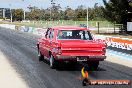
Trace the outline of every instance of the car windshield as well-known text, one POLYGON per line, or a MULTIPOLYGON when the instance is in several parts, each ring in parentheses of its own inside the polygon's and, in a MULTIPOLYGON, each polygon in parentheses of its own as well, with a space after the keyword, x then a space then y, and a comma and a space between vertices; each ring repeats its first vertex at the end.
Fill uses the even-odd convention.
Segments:
POLYGON ((60 39, 75 39, 88 40, 92 40, 92 37, 89 31, 83 30, 60 30, 59 29, 57 38, 60 39))

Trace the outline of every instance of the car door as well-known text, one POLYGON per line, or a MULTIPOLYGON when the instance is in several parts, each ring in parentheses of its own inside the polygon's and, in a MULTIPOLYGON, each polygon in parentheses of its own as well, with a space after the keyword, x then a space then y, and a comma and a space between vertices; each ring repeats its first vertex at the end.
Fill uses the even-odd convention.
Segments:
POLYGON ((45 57, 47 54, 46 50, 47 46, 47 42, 49 38, 48 34, 50 30, 49 28, 48 28, 45 35, 41 38, 41 45, 40 43, 41 52, 45 57))
POLYGON ((47 47, 46 45, 46 57, 50 58, 50 56, 49 52, 52 47, 52 45, 53 41, 52 43, 54 35, 54 30, 52 29, 50 29, 48 33, 48 37, 49 37, 48 41, 46 43, 47 47))
MULTIPOLYGON (((53 47, 53 45, 54 41, 53 43, 54 34, 54 30, 52 28, 50 31, 48 44, 49 46, 48 45, 48 49, 50 52, 53 47)), ((49 54, 50 55, 48 51, 48 56, 49 57, 50 57, 49 54)))
POLYGON ((49 54, 50 44, 49 42, 50 40, 49 36, 50 38, 51 28, 48 28, 48 30, 46 34, 45 42, 44 51, 44 55, 48 58, 49 58, 49 54))

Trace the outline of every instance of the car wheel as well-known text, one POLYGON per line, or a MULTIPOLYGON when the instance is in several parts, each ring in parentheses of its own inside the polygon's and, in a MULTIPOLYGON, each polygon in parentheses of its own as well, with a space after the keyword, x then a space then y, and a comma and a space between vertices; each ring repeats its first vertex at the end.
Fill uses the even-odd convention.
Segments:
POLYGON ((94 61, 90 61, 89 63, 88 61, 88 66, 90 70, 97 70, 99 63, 99 61, 93 62, 94 61))
POLYGON ((44 59, 44 57, 38 49, 38 53, 39 61, 43 61, 44 59))
POLYGON ((51 55, 49 60, 50 64, 50 68, 54 69, 56 66, 56 62, 53 56, 54 55, 51 55))

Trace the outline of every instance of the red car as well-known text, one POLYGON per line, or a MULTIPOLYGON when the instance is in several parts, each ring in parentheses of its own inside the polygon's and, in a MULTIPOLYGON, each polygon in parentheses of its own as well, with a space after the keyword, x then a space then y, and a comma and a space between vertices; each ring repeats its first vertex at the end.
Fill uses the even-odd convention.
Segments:
POLYGON ((38 46, 38 51, 39 61, 41 61, 45 59, 48 59, 50 63, 50 67, 53 68, 55 68, 57 64, 61 63, 63 61, 73 62, 75 63, 79 61, 86 62, 90 68, 97 69, 98 65, 99 65, 99 61, 103 61, 106 57, 105 55, 106 51, 106 48, 104 43, 102 42, 95 41, 92 36, 90 32, 87 28, 83 27, 73 26, 55 26, 57 27, 48 28, 45 35, 42 38, 38 39, 37 48, 38 46))

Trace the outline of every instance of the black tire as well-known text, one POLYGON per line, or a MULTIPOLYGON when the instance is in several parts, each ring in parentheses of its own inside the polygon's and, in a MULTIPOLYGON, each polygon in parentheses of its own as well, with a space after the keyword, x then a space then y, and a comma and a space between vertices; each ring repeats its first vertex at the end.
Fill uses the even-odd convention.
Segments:
POLYGON ((99 61, 90 61, 89 63, 88 61, 88 66, 90 70, 97 70, 98 69, 99 61))
POLYGON ((55 69, 57 64, 57 62, 53 56, 52 54, 49 59, 50 64, 50 68, 53 69, 55 69))
POLYGON ((84 80, 83 78, 82 85, 83 86, 87 86, 87 81, 88 81, 86 77, 84 80))
POLYGON ((38 48, 38 55, 40 63, 42 61, 44 61, 44 57, 39 50, 38 48))

